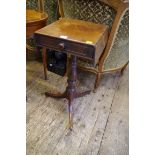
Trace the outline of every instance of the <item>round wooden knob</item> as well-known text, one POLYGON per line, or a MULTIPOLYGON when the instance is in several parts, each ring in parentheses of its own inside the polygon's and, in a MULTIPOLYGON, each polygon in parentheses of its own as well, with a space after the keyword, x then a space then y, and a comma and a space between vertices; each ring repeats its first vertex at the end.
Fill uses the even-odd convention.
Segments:
POLYGON ((65 44, 63 43, 59 43, 59 47, 62 51, 65 47, 65 44))

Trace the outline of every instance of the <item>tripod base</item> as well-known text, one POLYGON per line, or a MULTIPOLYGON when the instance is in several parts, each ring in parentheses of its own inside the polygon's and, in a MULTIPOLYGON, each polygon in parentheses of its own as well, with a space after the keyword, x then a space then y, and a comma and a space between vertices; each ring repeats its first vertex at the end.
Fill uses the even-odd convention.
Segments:
POLYGON ((60 98, 66 98, 68 100, 68 104, 69 118, 69 129, 72 129, 73 125, 73 121, 72 108, 72 104, 75 98, 81 97, 90 93, 92 91, 88 90, 90 91, 80 92, 81 93, 77 92, 76 93, 76 88, 77 72, 77 60, 76 56, 72 56, 71 71, 67 81, 68 82, 68 86, 66 87, 66 91, 63 93, 57 93, 45 92, 45 94, 47 97, 60 98))
POLYGON ((87 90, 89 91, 75 93, 73 98, 71 99, 73 100, 70 100, 70 96, 66 94, 69 94, 67 92, 67 88, 66 91, 63 93, 59 93, 45 92, 46 97, 59 98, 64 98, 68 99, 68 104, 69 118, 69 123, 68 127, 71 131, 72 130, 73 124, 72 108, 71 105, 72 107, 72 101, 76 98, 82 97, 88 94, 90 94, 91 90, 87 90))

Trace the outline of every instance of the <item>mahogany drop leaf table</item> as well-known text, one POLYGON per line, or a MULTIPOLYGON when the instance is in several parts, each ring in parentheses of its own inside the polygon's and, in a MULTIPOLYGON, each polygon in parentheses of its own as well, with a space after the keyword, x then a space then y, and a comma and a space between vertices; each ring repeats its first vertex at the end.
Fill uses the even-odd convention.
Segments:
POLYGON ((104 49, 107 43, 108 35, 108 26, 101 24, 97 24, 80 20, 73 19, 63 18, 35 32, 35 35, 34 35, 36 42, 38 48, 43 47, 44 65, 45 63, 44 71, 46 74, 46 59, 46 48, 54 49, 55 50, 70 54, 71 56, 71 70, 67 80, 68 84, 64 93, 59 93, 55 94, 51 92, 45 92, 45 95, 49 97, 62 98, 66 98, 68 99, 69 121, 69 129, 72 129, 73 125, 72 110, 72 105, 75 98, 81 97, 85 95, 90 93, 92 91, 78 92, 76 91, 77 69, 77 58, 82 58, 80 59, 86 60, 93 63, 95 65, 96 65, 101 55, 104 51, 104 49))

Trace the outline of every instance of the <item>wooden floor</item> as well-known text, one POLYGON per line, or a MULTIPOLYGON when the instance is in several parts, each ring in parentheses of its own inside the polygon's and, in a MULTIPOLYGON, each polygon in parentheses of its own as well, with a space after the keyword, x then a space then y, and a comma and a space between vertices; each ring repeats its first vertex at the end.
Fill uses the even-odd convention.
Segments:
MULTIPOLYGON (((103 75, 100 86, 96 92, 81 98, 77 98, 73 106, 74 112, 73 127, 74 125, 73 131, 69 131, 67 128, 68 120, 67 104, 65 100, 59 99, 46 98, 43 93, 48 90, 57 91, 59 90, 64 91, 66 84, 66 77, 62 77, 48 71, 48 79, 46 82, 43 77, 43 69, 42 64, 34 61, 27 62, 27 98, 28 96, 27 105, 27 155, 129 155, 129 121, 128 114, 129 116, 128 83, 128 67, 122 76, 115 75, 103 75)), ((92 88, 95 78, 94 74, 78 71, 78 88, 81 90, 86 90, 92 88)))

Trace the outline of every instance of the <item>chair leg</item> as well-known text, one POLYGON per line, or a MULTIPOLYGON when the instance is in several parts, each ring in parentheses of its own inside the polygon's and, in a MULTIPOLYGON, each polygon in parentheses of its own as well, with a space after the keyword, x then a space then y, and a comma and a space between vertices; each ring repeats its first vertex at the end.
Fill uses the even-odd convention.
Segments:
POLYGON ((126 68, 128 64, 128 61, 122 69, 121 68, 120 74, 123 75, 123 73, 126 68))
POLYGON ((94 88, 94 91, 95 93, 99 85, 101 77, 101 73, 97 73, 96 76, 94 88))
POLYGON ((42 55, 43 63, 44 71, 44 75, 46 81, 47 79, 47 69, 46 56, 46 48, 43 48, 42 55))

